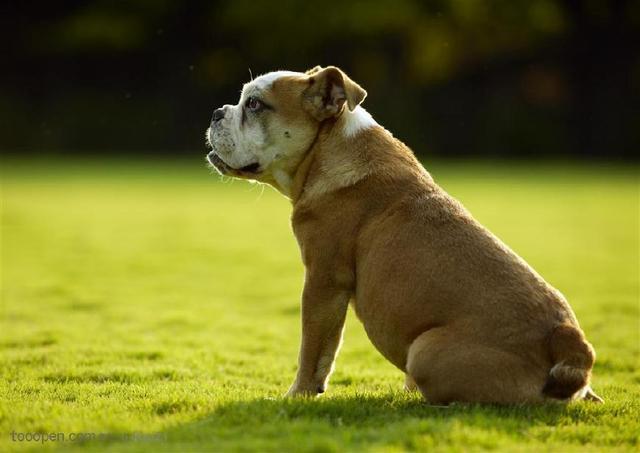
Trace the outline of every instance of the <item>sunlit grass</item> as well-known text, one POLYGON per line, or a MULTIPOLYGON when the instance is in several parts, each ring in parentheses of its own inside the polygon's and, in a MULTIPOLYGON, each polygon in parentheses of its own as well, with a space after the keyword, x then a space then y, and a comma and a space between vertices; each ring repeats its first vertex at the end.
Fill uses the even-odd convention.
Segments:
MULTIPOLYGON (((10 432, 162 433, 159 442, 84 442, 83 447, 116 451, 156 449, 183 450, 400 450, 493 448, 562 451, 609 447, 637 448, 640 411, 638 256, 638 170, 633 168, 546 164, 426 164, 440 183, 568 297, 598 354, 593 387, 608 401, 602 406, 583 404, 507 408, 464 406, 441 409, 426 407, 417 396, 400 393, 403 377, 372 348, 356 318, 350 313, 343 348, 327 394, 314 401, 281 401, 294 375, 299 335, 299 301, 303 271, 289 223, 289 202, 272 190, 212 176, 199 157, 190 162, 127 161, 5 161, 2 178, 2 281, 0 450, 34 448, 38 444, 12 441, 10 432)), ((47 443, 54 448, 79 444, 47 443)))

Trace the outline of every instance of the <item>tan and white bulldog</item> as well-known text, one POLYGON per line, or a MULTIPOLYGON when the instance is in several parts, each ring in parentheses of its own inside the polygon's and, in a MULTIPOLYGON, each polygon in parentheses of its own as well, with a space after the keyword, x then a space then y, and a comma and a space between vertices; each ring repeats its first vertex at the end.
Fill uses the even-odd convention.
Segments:
POLYGON ((588 386, 595 355, 566 300, 511 249, 477 222, 463 206, 440 188, 405 145, 380 126, 360 105, 368 93, 337 67, 315 68, 304 73, 279 71, 263 75, 244 85, 239 103, 216 109, 206 136, 212 149, 207 160, 222 174, 269 183, 293 202, 292 223, 306 269, 302 306, 302 338, 297 376, 287 395, 316 395, 325 391, 341 341, 347 308, 350 302, 373 344, 389 361, 406 373, 406 389, 417 388, 428 402, 440 404, 456 401, 507 403, 540 402, 550 398, 564 400, 585 398, 602 401, 588 386))

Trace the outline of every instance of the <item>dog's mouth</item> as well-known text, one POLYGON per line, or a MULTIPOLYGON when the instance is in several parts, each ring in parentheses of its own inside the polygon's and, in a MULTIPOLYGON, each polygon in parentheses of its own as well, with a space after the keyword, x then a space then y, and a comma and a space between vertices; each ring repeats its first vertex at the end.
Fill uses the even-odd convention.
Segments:
POLYGON ((240 176, 245 175, 254 175, 260 172, 260 164, 257 162, 249 164, 237 169, 230 166, 219 157, 216 153, 212 151, 207 155, 207 159, 211 164, 217 170, 222 174, 231 174, 240 176))
POLYGON ((239 169, 239 171, 246 173, 256 174, 259 173, 260 169, 260 164, 256 162, 245 166, 239 169))

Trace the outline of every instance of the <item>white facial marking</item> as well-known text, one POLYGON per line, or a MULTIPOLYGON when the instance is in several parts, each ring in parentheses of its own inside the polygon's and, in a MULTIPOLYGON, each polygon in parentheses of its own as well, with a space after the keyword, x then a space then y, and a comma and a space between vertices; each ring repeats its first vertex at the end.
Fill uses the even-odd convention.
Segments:
POLYGON ((207 134, 208 138, 216 157, 232 170, 241 170, 248 165, 259 165, 257 172, 242 174, 238 177, 254 179, 272 184, 285 195, 290 196, 293 172, 304 156, 304 152, 309 148, 317 132, 313 124, 304 121, 299 124, 289 124, 288 119, 279 112, 279 99, 271 92, 274 82, 283 77, 304 78, 304 73, 287 71, 277 71, 262 75, 244 85, 238 104, 224 106, 225 114, 224 118, 212 124, 207 134), (246 108, 247 99, 254 96, 260 100, 271 93, 271 108, 254 112, 246 108))
POLYGON ((267 89, 273 84, 273 82, 282 77, 289 76, 298 76, 305 75, 299 72, 287 71, 275 71, 259 76, 247 85, 254 85, 258 88, 262 90, 267 89))
POLYGON ((378 124, 366 110, 360 106, 358 106, 352 111, 348 110, 346 107, 342 115, 344 117, 343 121, 344 133, 346 137, 352 137, 361 131, 375 126, 378 124))

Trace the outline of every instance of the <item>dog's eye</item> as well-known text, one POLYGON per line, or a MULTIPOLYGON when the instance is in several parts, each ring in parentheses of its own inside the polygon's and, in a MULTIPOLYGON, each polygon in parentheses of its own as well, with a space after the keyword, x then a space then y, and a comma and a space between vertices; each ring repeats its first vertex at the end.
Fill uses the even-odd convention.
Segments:
POLYGON ((251 111, 257 111, 261 109, 262 108, 264 104, 259 100, 253 97, 251 97, 247 100, 246 104, 246 107, 251 111))

